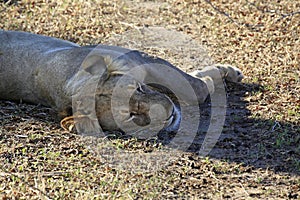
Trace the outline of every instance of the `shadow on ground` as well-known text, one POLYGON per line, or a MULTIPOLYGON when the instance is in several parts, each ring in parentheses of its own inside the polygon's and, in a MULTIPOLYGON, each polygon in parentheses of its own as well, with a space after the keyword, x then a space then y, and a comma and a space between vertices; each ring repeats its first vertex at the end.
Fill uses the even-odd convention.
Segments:
POLYGON ((243 164, 252 166, 256 168, 270 169, 276 172, 286 172, 300 174, 300 129, 299 125, 286 123, 278 121, 256 118, 252 117, 251 113, 247 108, 247 106, 250 102, 243 100, 249 93, 260 92, 263 90, 260 86, 247 84, 233 85, 229 84, 227 85, 228 93, 228 107, 223 132, 217 143, 209 155, 209 157, 223 160, 229 162, 243 163, 243 164))
MULTIPOLYGON (((248 102, 243 100, 246 95, 252 92, 257 92, 261 90, 258 85, 243 84, 235 85, 227 84, 228 96, 228 107, 223 131, 218 141, 208 156, 212 158, 228 162, 241 163, 247 166, 251 166, 255 168, 269 169, 278 172, 284 172, 300 174, 300 138, 299 134, 300 128, 298 125, 285 123, 277 121, 255 118, 251 117, 251 113, 247 108, 248 102)), ((7 101, 0 101, 0 111, 1 127, 0 131, 2 141, 6 138, 5 133, 12 133, 17 137, 22 137, 23 132, 31 132, 36 130, 51 131, 61 131, 58 125, 59 123, 53 116, 50 109, 40 106, 24 104, 17 104, 7 101)), ((188 151, 197 154, 198 150, 202 143, 205 133, 201 132, 195 139, 188 151)), ((202 116, 206 117, 207 121, 204 120, 204 126, 199 129, 204 130, 209 118, 209 107, 205 104, 200 106, 202 110, 202 116)))

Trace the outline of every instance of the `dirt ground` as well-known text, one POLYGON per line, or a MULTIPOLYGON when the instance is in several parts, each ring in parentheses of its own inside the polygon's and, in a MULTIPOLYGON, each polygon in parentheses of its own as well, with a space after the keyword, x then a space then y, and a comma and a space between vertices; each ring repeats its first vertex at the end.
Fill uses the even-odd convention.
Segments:
MULTIPOLYGON (((0 29, 25 31, 57 37, 83 45, 105 43, 136 48, 165 59, 187 72, 211 63, 227 63, 239 67, 246 76, 241 84, 227 83, 227 109, 226 118, 222 134, 213 149, 207 157, 201 157, 196 154, 201 140, 206 133, 199 133, 189 151, 174 152, 164 152, 159 139, 141 140, 112 133, 107 139, 83 138, 75 133, 65 131, 61 128, 51 109, 38 105, 31 105, 20 102, 0 101, 0 198, 5 199, 300 199, 300 13, 300 1, 250 0, 189 0, 101 1, 86 0, 24 1, 0 1, 0 29), (149 29, 154 27, 173 32, 168 41, 169 31, 165 36, 159 31, 141 38, 137 30, 149 29), (95 144, 99 150, 95 152, 95 144), (106 147, 108 140, 110 145, 106 147)), ((207 103, 200 106, 204 111, 203 118, 208 118, 207 103)))

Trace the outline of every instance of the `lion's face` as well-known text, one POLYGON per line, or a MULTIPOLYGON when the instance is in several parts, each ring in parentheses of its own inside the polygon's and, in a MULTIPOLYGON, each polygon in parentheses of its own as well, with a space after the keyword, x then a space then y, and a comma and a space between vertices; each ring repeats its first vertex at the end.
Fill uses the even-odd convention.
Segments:
POLYGON ((158 92, 143 84, 135 80, 131 77, 127 78, 124 79, 124 76, 116 75, 110 77, 103 84, 99 84, 98 88, 99 92, 96 96, 96 114, 101 127, 104 130, 122 130, 126 132, 137 132, 144 130, 153 130, 158 131, 165 128, 171 129, 179 123, 179 112, 169 97, 162 93, 158 92), (119 84, 121 76, 126 83, 119 84))
POLYGON ((81 65, 82 69, 74 75, 74 76, 69 82, 66 90, 72 92, 73 106, 75 101, 75 110, 73 107, 73 116, 78 132, 91 133, 98 132, 100 126, 101 130, 118 131, 123 131, 127 133, 143 135, 145 133, 156 133, 161 130, 174 131, 177 129, 180 121, 180 115, 178 110, 172 101, 167 95, 144 84, 142 80, 147 74, 147 70, 133 70, 136 74, 131 71, 137 64, 135 59, 132 60, 123 58, 113 59, 109 56, 99 56, 99 52, 95 51, 88 56, 81 65))

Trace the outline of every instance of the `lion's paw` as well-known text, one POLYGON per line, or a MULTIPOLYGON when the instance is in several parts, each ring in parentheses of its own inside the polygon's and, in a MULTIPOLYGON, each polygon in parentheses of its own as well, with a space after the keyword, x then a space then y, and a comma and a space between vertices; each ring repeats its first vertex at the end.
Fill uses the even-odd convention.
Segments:
POLYGON ((236 67, 230 65, 222 64, 216 64, 215 67, 217 67, 220 71, 222 75, 223 78, 228 81, 235 82, 241 82, 241 81, 244 77, 244 76, 241 70, 236 67))

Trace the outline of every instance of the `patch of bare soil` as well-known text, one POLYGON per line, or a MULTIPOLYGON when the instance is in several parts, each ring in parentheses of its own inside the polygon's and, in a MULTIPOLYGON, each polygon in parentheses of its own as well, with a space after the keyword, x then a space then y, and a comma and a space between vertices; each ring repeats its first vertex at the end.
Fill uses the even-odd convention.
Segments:
MULTIPOLYGON (((190 0, 181 1, 173 0, 142 1, 30 1, 24 0, 5 3, 0 2, 0 29, 11 30, 19 30, 48 35, 76 42, 82 45, 89 44, 108 43, 136 48, 164 58, 187 71, 202 67, 203 62, 224 63, 235 65, 243 70, 246 76, 244 82, 240 84, 227 83, 227 112, 223 131, 216 145, 206 158, 198 157, 197 152, 205 134, 205 122, 189 151, 184 152, 162 153, 162 145, 157 138, 142 141, 134 138, 112 134, 108 138, 111 146, 105 147, 107 141, 100 138, 92 140, 90 145, 79 135, 62 130, 51 109, 40 106, 6 101, 0 101, 0 198, 5 199, 120 199, 188 199, 300 199, 300 63, 299 39, 300 31, 300 1, 277 1, 269 0, 261 2, 252 1, 190 0), (150 154, 160 160, 165 156, 166 160, 159 168, 144 165, 150 154), (108 155, 111 147, 114 154, 128 156, 130 162, 119 162, 121 156, 114 160, 108 155), (170 37, 170 41, 161 38, 169 37, 170 31, 181 39, 170 37), (131 159, 134 154, 140 159, 131 159), (92 145, 96 145, 99 151, 92 145)), ((203 119, 210 119, 209 103, 200 106, 203 119)))

